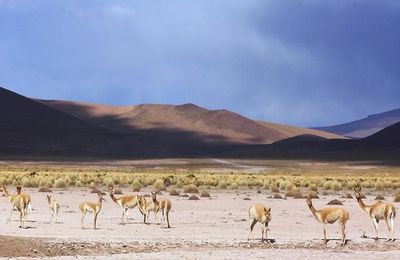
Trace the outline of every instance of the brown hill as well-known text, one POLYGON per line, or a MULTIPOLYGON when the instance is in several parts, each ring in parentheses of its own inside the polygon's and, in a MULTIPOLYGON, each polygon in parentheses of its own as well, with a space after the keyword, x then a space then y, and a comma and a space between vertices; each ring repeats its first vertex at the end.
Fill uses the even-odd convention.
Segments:
POLYGON ((191 104, 177 105, 160 105, 150 104, 134 106, 116 106, 93 104, 88 103, 52 100, 37 100, 45 104, 81 119, 111 130, 123 133, 135 134, 139 131, 151 133, 156 136, 167 135, 166 137, 170 138, 174 137, 178 140, 184 138, 181 133, 191 133, 195 136, 201 136, 203 141, 207 143, 266 144, 298 135, 311 134, 327 138, 343 138, 341 136, 321 131, 266 122, 252 120, 227 110, 210 110, 191 104), (175 132, 178 136, 173 136, 175 132))
POLYGON ((127 155, 137 156, 148 153, 156 153, 156 148, 153 140, 147 140, 142 137, 135 137, 120 134, 79 119, 3 88, 0 88, 0 155, 12 158, 15 155, 38 156, 112 156, 116 157, 127 155), (145 149, 131 149, 136 146, 143 147, 145 149))

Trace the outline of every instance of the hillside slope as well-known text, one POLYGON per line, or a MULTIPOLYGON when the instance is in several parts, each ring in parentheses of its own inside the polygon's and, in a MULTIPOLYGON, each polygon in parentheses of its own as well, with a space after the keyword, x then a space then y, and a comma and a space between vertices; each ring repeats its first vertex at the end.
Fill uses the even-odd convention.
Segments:
POLYGON ((120 134, 79 119, 67 114, 3 88, 0 88, 0 154, 8 156, 20 155, 35 156, 110 156, 135 155, 145 154, 147 152, 155 152, 151 149, 135 150, 131 149, 135 144, 147 147, 151 147, 151 141, 144 138, 139 139, 134 137, 120 134))
MULTIPOLYGON (((139 130, 144 131, 150 131, 162 134, 166 132, 172 133, 181 131, 191 133, 195 136, 203 136, 205 141, 211 143, 219 143, 223 142, 247 144, 267 144, 298 135, 307 134, 312 134, 327 138, 342 138, 341 136, 321 131, 266 122, 252 120, 227 110, 210 110, 191 104, 177 105, 179 106, 149 104, 134 106, 113 106, 76 102, 52 100, 37 100, 45 104, 81 119, 98 125, 108 129, 125 133, 134 133, 139 130)), ((179 140, 179 135, 175 137, 179 140)))
POLYGON ((387 112, 371 115, 363 119, 358 120, 347 123, 332 126, 322 127, 317 127, 313 129, 315 129, 329 132, 353 138, 363 138, 371 135, 378 132, 383 129, 396 123, 400 122, 400 109, 396 109, 387 112))

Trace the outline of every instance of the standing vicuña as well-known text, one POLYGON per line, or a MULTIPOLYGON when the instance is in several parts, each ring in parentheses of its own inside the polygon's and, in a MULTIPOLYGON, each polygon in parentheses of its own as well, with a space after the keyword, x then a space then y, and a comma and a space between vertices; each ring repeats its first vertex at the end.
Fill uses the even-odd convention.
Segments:
POLYGON ((102 193, 98 193, 98 202, 97 204, 92 202, 85 202, 81 203, 79 207, 82 214, 81 222, 81 226, 83 230, 84 228, 84 219, 87 212, 93 213, 94 215, 94 229, 97 229, 97 217, 102 207, 103 201, 105 201, 105 200, 102 193))
MULTIPOLYGON (((135 207, 139 204, 139 196, 137 195, 128 195, 117 198, 114 195, 114 191, 113 187, 109 187, 109 191, 111 199, 118 205, 119 205, 122 211, 121 225, 126 223, 128 219, 128 211, 129 209, 133 209, 135 207)), ((142 215, 144 214, 139 206, 139 210, 142 215)))
POLYGON ((49 208, 50 209, 51 217, 49 223, 51 223, 54 216, 55 218, 55 223, 57 223, 58 216, 59 210, 61 206, 60 205, 56 200, 52 199, 52 197, 51 195, 47 195, 47 199, 49 208))
POLYGON ((21 187, 17 187, 17 195, 13 200, 13 207, 14 207, 19 211, 20 215, 20 228, 24 228, 28 212, 27 214, 27 212, 31 202, 31 196, 25 193, 21 193, 21 187))
POLYGON ((379 220, 385 220, 388 228, 388 241, 393 240, 394 227, 394 223, 396 212, 394 205, 380 201, 377 202, 371 205, 367 205, 362 201, 361 194, 361 187, 358 186, 354 188, 356 198, 360 206, 368 215, 372 219, 374 226, 376 235, 375 239, 378 240, 379 220))
POLYGON ((341 208, 334 207, 324 208, 320 210, 316 210, 313 205, 312 202, 312 198, 311 194, 307 194, 307 203, 311 211, 314 216, 319 222, 323 223, 324 242, 325 244, 327 243, 326 234, 326 224, 332 224, 338 221, 338 222, 341 227, 341 246, 345 245, 346 241, 345 238, 346 234, 346 230, 345 229, 346 223, 349 218, 349 213, 345 210, 341 208))
POLYGON ((168 199, 161 199, 159 202, 157 199, 157 192, 151 192, 152 198, 152 202, 149 204, 145 204, 144 207, 146 218, 144 219, 146 219, 145 223, 148 223, 148 218, 150 211, 154 211, 154 223, 158 225, 158 214, 161 209, 162 217, 162 225, 164 225, 166 221, 166 223, 168 228, 170 228, 169 218, 169 214, 172 204, 170 200, 168 199))
MULTIPOLYGON (((10 215, 9 216, 8 221, 11 221, 13 210, 16 209, 17 211, 17 209, 14 204, 14 199, 19 195, 17 194, 13 195, 9 193, 5 185, 2 186, 3 192, 8 199, 11 205, 10 215)), ((21 194, 25 194, 29 197, 29 201, 31 200, 30 195, 21 192, 21 194)), ((31 203, 29 203, 28 208, 29 211, 31 211, 31 203)))
POLYGON ((249 224, 248 240, 250 237, 250 233, 253 237, 252 232, 254 227, 257 222, 260 222, 262 225, 262 236, 261 240, 264 240, 264 233, 265 235, 265 240, 267 240, 267 237, 268 225, 271 220, 271 208, 268 208, 261 204, 253 204, 249 209, 249 224))

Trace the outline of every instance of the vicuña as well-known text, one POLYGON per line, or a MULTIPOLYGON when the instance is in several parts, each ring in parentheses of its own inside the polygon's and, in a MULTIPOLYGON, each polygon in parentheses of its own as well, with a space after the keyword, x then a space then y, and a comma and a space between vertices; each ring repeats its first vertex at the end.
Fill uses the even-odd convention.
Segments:
MULTIPOLYGON (((16 194, 14 195, 9 193, 5 185, 2 186, 2 187, 4 195, 6 196, 9 201, 11 205, 11 208, 9 218, 6 220, 11 221, 12 215, 14 209, 17 210, 16 206, 14 205, 14 201, 18 194, 16 194)), ((31 212, 32 209, 31 204, 30 202, 27 209, 31 212)), ((25 193, 21 193, 24 194, 25 194, 29 197, 29 201, 31 201, 30 195, 25 193)))
MULTIPOLYGON (((128 209, 132 209, 138 205, 139 205, 139 196, 137 195, 130 195, 122 196, 118 198, 115 197, 113 187, 109 187, 109 193, 112 200, 120 207, 122 211, 121 224, 125 224, 128 220, 128 209)), ((139 206, 139 210, 142 215, 145 214, 139 206)))
POLYGON ((55 217, 55 223, 57 223, 58 218, 59 210, 61 206, 60 205, 57 201, 53 199, 51 195, 47 195, 47 200, 51 215, 51 217, 49 223, 53 223, 52 222, 53 217, 55 217))
POLYGON ((317 221, 321 222, 323 225, 324 243, 326 244, 327 243, 326 232, 326 224, 334 224, 337 220, 341 228, 341 245, 344 246, 346 242, 346 222, 347 222, 349 218, 349 214, 346 210, 341 208, 333 207, 324 208, 320 210, 316 210, 313 205, 312 202, 312 197, 310 193, 307 196, 307 204, 317 221))
POLYGON ((388 241, 393 240, 394 230, 394 223, 396 212, 394 205, 385 202, 379 201, 371 205, 366 205, 363 201, 361 197, 361 187, 358 186, 354 188, 356 198, 360 206, 368 215, 372 220, 374 225, 375 231, 375 239, 378 240, 379 222, 381 220, 385 220, 388 228, 388 241))
POLYGON ((102 193, 98 193, 98 202, 97 204, 92 202, 84 202, 80 204, 79 208, 82 214, 81 223, 81 225, 82 229, 86 229, 84 227, 84 219, 87 213, 87 212, 95 214, 94 215, 94 229, 97 229, 97 218, 99 213, 102 208, 103 203, 105 200, 102 193))
POLYGON ((254 240, 254 238, 252 232, 254 227, 257 222, 260 222, 262 225, 262 235, 261 240, 264 240, 264 233, 265 235, 265 240, 267 240, 267 237, 268 225, 271 220, 271 208, 265 207, 264 205, 260 204, 253 204, 249 209, 249 225, 248 240, 250 237, 250 233, 252 236, 254 240))

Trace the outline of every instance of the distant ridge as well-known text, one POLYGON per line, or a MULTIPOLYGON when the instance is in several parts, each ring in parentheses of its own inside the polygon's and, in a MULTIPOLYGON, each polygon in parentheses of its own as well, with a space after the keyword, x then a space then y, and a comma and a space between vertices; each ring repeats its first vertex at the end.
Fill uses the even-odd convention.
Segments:
POLYGON ((371 135, 378 132, 383 129, 396 123, 400 122, 400 109, 396 109, 389 111, 385 112, 371 115, 363 119, 358 120, 347 123, 332 126, 322 127, 317 127, 313 129, 315 129, 329 132, 348 137, 355 138, 363 138, 371 135))
POLYGON ((153 104, 119 107, 78 102, 34 100, 0 87, 0 151, 0 158, 16 159, 21 158, 38 158, 42 160, 50 160, 59 158, 96 159, 172 158, 181 157, 215 157, 268 158, 291 159, 341 159, 371 160, 380 159, 398 161, 400 156, 400 123, 397 123, 363 139, 352 140, 335 138, 329 139, 332 135, 319 131, 252 120, 227 110, 210 110, 191 104, 177 105, 159 105, 153 104))
MULTIPOLYGON (((189 132, 199 136, 208 136, 204 140, 211 143, 219 143, 224 142, 242 144, 267 144, 298 135, 307 134, 312 134, 327 138, 344 138, 341 136, 321 131, 266 122, 252 120, 233 112, 226 110, 209 110, 190 103, 181 105, 168 105, 146 104, 134 106, 115 106, 66 101, 52 100, 37 100, 40 102, 81 119, 111 130, 126 133, 133 134, 139 130, 156 132, 161 129, 168 129, 171 134, 175 131, 180 131, 189 132)), ((173 136, 168 136, 168 138, 173 138, 173 136)), ((179 140, 179 135, 175 137, 179 140)))

